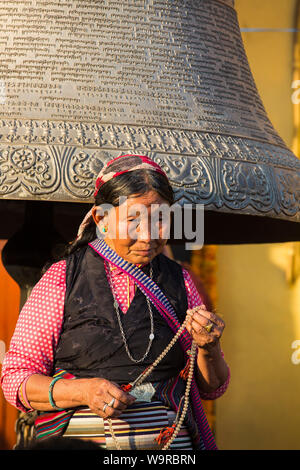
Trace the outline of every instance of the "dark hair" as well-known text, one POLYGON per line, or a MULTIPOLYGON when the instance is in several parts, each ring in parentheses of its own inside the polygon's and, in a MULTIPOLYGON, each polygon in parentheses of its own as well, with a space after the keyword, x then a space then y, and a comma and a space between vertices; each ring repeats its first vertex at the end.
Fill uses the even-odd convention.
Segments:
MULTIPOLYGON (((95 205, 110 204, 115 207, 119 205, 119 196, 128 197, 132 195, 141 195, 151 190, 155 191, 171 205, 174 203, 174 195, 173 190, 167 178, 160 173, 150 169, 137 169, 139 170, 129 171, 112 178, 102 185, 95 198, 95 205)), ((80 239, 76 239, 69 243, 61 253, 58 260, 66 258, 68 255, 85 246, 96 238, 96 225, 92 217, 89 222, 85 227, 80 239)), ((44 273, 53 262, 45 265, 42 272, 44 273)))

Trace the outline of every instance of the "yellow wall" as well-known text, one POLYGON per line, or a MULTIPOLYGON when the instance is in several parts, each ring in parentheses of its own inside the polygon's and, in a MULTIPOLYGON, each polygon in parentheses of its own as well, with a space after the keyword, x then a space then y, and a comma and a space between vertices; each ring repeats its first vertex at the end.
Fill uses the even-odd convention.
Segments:
MULTIPOLYGON (((216 400, 216 436, 219 449, 300 449, 299 431, 300 427, 300 366, 292 363, 292 342, 300 339, 300 278, 292 287, 288 284, 286 276, 289 271, 293 250, 298 244, 278 244, 223 246, 218 248, 217 261, 218 310, 224 315, 226 326, 222 340, 222 347, 232 372, 231 384, 224 396, 216 400)), ((274 126, 291 149, 293 135, 293 111, 291 97, 293 50, 293 34, 288 32, 249 32, 242 34, 250 66, 267 112, 274 126)), ((294 28, 296 0, 235 0, 241 28, 294 28)))

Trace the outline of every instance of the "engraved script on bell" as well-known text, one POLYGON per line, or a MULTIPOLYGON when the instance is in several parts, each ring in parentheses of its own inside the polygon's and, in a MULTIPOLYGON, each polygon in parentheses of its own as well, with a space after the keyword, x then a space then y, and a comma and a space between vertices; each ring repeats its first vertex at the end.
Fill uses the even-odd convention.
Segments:
POLYGON ((181 203, 204 204, 206 210, 253 215, 261 215, 291 221, 300 221, 300 162, 287 147, 273 127, 266 114, 251 73, 243 45, 233 0, 128 0, 124 1, 58 0, 0 1, 0 43, 1 53, 0 76, 0 198, 92 202, 94 179, 105 161, 123 153, 146 154, 164 167, 174 188, 176 201, 181 203))

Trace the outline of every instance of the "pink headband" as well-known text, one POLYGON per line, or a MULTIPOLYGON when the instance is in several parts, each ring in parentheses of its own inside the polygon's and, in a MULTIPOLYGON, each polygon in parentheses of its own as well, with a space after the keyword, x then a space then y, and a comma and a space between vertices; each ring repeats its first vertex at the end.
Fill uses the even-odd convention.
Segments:
MULTIPOLYGON (((129 154, 119 156, 107 162, 99 173, 97 177, 95 186, 94 197, 96 197, 100 188, 102 187, 102 185, 111 179, 125 173, 136 170, 143 169, 150 169, 158 172, 164 176, 168 179, 166 174, 159 165, 152 160, 148 157, 143 155, 133 155, 129 154)), ((77 239, 80 239, 85 227, 89 222, 92 215, 92 208, 86 215, 80 225, 78 231, 77 235, 77 239)))

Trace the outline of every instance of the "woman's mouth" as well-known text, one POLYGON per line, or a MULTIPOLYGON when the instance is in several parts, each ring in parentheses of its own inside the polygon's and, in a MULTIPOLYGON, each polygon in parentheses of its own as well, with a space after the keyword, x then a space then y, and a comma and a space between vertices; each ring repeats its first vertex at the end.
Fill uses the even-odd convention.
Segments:
POLYGON ((142 256, 146 256, 150 255, 153 251, 153 248, 148 248, 139 250, 138 249, 134 250, 137 254, 142 256))
POLYGON ((152 251, 152 249, 148 249, 150 250, 136 250, 137 252, 138 253, 142 255, 147 255, 151 253, 152 251))

